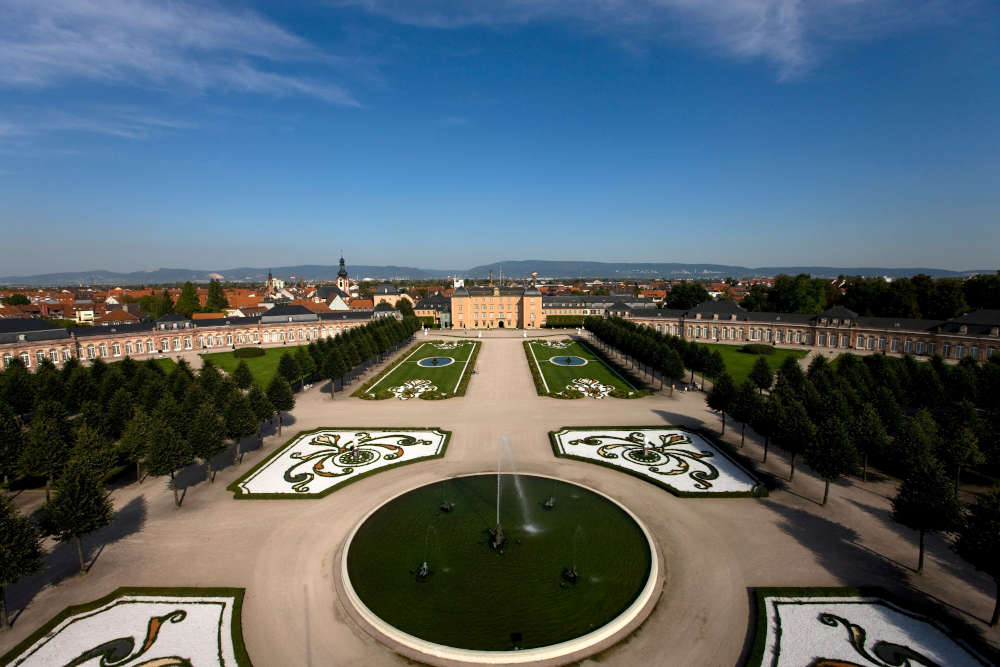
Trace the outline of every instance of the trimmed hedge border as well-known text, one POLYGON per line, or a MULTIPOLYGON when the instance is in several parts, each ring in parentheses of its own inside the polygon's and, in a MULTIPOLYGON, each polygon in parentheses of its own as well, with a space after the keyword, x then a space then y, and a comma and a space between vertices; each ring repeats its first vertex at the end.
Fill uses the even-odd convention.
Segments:
POLYGON ((659 487, 680 498, 763 498, 769 495, 768 487, 751 471, 732 457, 713 434, 703 429, 668 425, 599 425, 595 426, 565 426, 558 430, 549 432, 550 445, 555 456, 597 465, 628 474, 659 487), (664 429, 674 429, 696 434, 705 439, 725 458, 749 475, 757 483, 750 492, 693 492, 680 490, 664 481, 648 477, 637 471, 615 465, 609 462, 599 461, 562 452, 556 439, 557 434, 567 430, 593 430, 596 429, 629 430, 664 429))
POLYGON ((532 341, 524 340, 523 345, 529 367, 535 386, 537 394, 541 396, 551 396, 552 394, 545 391, 542 381, 540 371, 537 366, 530 346, 532 341))
POLYGON ((47 634, 61 622, 70 616, 85 612, 106 604, 120 597, 131 595, 191 597, 212 596, 231 596, 233 600, 233 619, 230 631, 237 663, 241 667, 252 667, 252 663, 246 650, 242 628, 242 610, 245 588, 159 587, 119 587, 107 595, 87 603, 68 606, 15 646, 0 658, 0 664, 7 665, 34 643, 47 634))
POLYGON ((262 347, 245 347, 241 348, 237 348, 232 351, 235 358, 253 358, 265 356, 266 352, 262 347))
POLYGON ((763 667, 767 633, 766 598, 771 597, 867 597, 878 598, 923 616, 928 620, 938 625, 949 636, 960 639, 987 659, 1000 665, 1000 652, 988 646, 974 630, 953 616, 943 613, 940 606, 928 603, 920 604, 907 600, 881 587, 757 587, 752 589, 755 597, 755 608, 756 617, 753 622, 754 634, 752 648, 744 663, 744 667, 763 667))
POLYGON ((445 456, 452 432, 436 426, 399 426, 385 427, 326 426, 306 431, 300 431, 225 488, 233 493, 236 500, 284 500, 319 499, 364 478, 383 471, 408 465, 441 458, 445 456), (440 452, 434 455, 400 462, 367 470, 325 490, 317 493, 298 493, 294 494, 278 493, 264 493, 258 494, 244 493, 238 485, 246 478, 265 466, 284 451, 295 441, 302 436, 329 430, 385 431, 406 430, 433 430, 445 436, 440 452))
POLYGON ((453 396, 464 396, 475 368, 479 352, 482 346, 481 341, 473 341, 474 348, 470 356, 465 370, 464 375, 453 396))

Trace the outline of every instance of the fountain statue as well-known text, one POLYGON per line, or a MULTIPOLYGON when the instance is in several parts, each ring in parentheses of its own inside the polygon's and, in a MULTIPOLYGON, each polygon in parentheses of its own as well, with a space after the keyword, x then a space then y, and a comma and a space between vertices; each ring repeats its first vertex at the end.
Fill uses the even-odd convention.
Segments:
POLYGON ((416 580, 419 582, 424 582, 430 577, 431 571, 429 565, 427 561, 423 561, 416 571, 415 574, 416 580))
POLYGON ((575 584, 580 576, 575 568, 575 567, 564 567, 562 571, 562 579, 568 583, 575 584))
POLYGON ((550 496, 542 505, 544 509, 549 510, 553 509, 555 505, 556 501, 555 496, 550 496))

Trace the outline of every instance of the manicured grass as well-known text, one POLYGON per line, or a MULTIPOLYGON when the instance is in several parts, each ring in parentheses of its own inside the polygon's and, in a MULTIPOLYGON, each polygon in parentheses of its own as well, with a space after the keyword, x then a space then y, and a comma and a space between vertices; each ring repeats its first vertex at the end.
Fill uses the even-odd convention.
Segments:
POLYGON ((472 373, 479 341, 458 341, 455 348, 446 347, 457 343, 437 340, 424 342, 403 355, 401 359, 380 376, 354 394, 368 398, 377 396, 381 397, 392 388, 413 380, 427 380, 438 389, 432 391, 452 395, 463 395, 467 382, 462 381, 472 373), (432 358, 443 358, 441 366, 421 366, 419 361, 432 358))
POLYGON ((265 352, 263 356, 242 359, 235 357, 232 351, 204 354, 198 355, 204 359, 210 361, 218 367, 230 374, 235 370, 241 360, 246 362, 257 384, 263 388, 267 386, 276 374, 280 358, 286 352, 294 355, 298 346, 280 346, 282 347, 264 348, 265 352))
POLYGON ((158 366, 168 375, 172 373, 176 368, 176 362, 172 359, 164 357, 165 358, 155 358, 151 360, 154 364, 158 366))
POLYGON ((740 346, 721 344, 705 344, 713 351, 719 351, 722 357, 728 372, 736 385, 742 384, 748 377, 756 361, 758 356, 764 356, 772 371, 776 372, 786 358, 791 357, 799 360, 806 355, 808 351, 777 348, 772 348, 772 355, 758 355, 742 352, 740 346))
POLYGON ((588 378, 625 392, 636 392, 636 388, 608 366, 585 344, 568 340, 560 342, 568 345, 564 348, 549 348, 544 342, 530 341, 526 347, 530 364, 537 363, 537 369, 543 381, 539 393, 544 394, 563 392, 576 378, 588 378), (586 360, 586 365, 569 366, 561 365, 554 362, 569 357, 576 357, 586 360))

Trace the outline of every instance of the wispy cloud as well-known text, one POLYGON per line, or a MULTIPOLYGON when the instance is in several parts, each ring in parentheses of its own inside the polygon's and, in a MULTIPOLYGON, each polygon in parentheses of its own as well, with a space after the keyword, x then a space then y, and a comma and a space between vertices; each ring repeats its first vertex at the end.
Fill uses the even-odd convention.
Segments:
POLYGON ((161 88, 181 87, 191 90, 308 96, 339 105, 358 106, 357 100, 348 90, 337 84, 281 71, 283 66, 296 62, 329 67, 338 60, 255 12, 180 0, 0 0, 0 87, 44 88, 66 83, 82 81, 161 88))
POLYGON ((679 43, 706 50, 726 58, 767 62, 777 69, 781 78, 793 77, 810 69, 836 42, 852 39, 868 39, 910 27, 950 21, 954 14, 977 0, 481 0, 339 0, 339 4, 357 6, 399 23, 438 29, 454 29, 472 26, 503 26, 548 21, 570 22, 587 31, 604 34, 628 48, 640 48, 662 42, 679 43))
POLYGON ((156 115, 140 108, 123 107, 94 106, 70 111, 49 107, 19 107, 5 110, 0 118, 0 141, 21 141, 36 135, 58 132, 80 132, 136 140, 141 140, 175 131, 189 128, 193 126, 190 122, 156 115))

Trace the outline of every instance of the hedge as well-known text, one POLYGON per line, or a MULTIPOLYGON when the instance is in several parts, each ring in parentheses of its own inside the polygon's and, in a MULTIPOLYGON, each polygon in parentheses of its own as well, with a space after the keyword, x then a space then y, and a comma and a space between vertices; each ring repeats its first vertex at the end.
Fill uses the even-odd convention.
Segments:
POLYGON ((773 354, 774 350, 773 346, 762 344, 746 344, 741 346, 740 351, 744 353, 759 355, 769 355, 773 354))
POLYGON ((265 350, 260 347, 245 347, 241 348, 237 348, 232 352, 234 357, 239 358, 248 358, 261 357, 265 355, 265 350))
POLYGON ((584 323, 585 316, 581 315, 551 315, 546 317, 546 323, 542 326, 545 328, 558 328, 581 327, 584 323))

